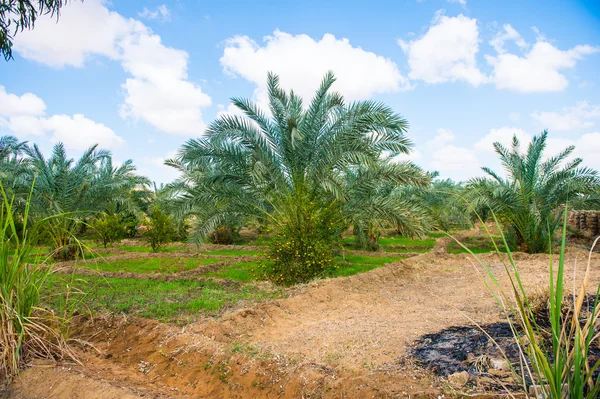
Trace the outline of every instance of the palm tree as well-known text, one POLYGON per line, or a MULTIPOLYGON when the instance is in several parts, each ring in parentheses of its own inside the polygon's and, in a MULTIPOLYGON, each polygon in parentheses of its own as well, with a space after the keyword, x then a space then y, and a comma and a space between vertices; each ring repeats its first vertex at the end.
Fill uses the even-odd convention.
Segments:
POLYGON ((372 250, 377 250, 379 246, 378 242, 381 231, 386 228, 395 228, 399 233, 410 236, 421 236, 426 232, 429 219, 425 217, 426 210, 419 201, 405 194, 411 190, 423 190, 429 184, 429 176, 417 166, 409 162, 396 163, 384 158, 379 163, 375 163, 369 167, 356 167, 348 169, 344 174, 348 200, 344 204, 343 210, 347 223, 353 227, 356 240, 356 245, 359 249, 372 250))
POLYGON ((130 192, 137 184, 146 184, 146 179, 134 174, 135 168, 130 160, 117 167, 113 166, 110 152, 106 150, 98 150, 96 145, 84 152, 77 162, 68 157, 63 143, 58 143, 54 147, 50 158, 46 159, 36 145, 26 150, 31 162, 28 187, 34 186, 34 194, 31 200, 31 210, 33 217, 39 221, 43 221, 56 249, 66 248, 62 255, 70 255, 70 244, 78 227, 89 217, 108 208, 113 203, 130 210, 135 205, 130 192))
POLYGON ((453 227, 466 228, 471 225, 471 213, 465 203, 465 188, 462 183, 457 183, 450 179, 439 179, 437 171, 429 174, 432 183, 426 187, 409 186, 405 191, 403 195, 413 201, 417 201, 423 209, 423 212, 427 219, 429 224, 429 230, 433 230, 437 229, 448 232, 453 227))
POLYGON ((489 168, 482 168, 489 177, 471 179, 468 185, 472 192, 475 207, 487 206, 496 214, 516 246, 523 252, 536 253, 547 251, 559 225, 561 213, 568 200, 580 195, 593 194, 600 184, 600 178, 597 171, 586 167, 581 167, 582 159, 567 160, 574 150, 574 146, 570 146, 555 156, 544 160, 543 153, 546 147, 548 132, 544 130, 540 135, 533 138, 525 153, 521 152, 519 141, 515 135, 510 150, 498 142, 493 144, 508 177, 503 178, 489 168))
POLYGON ((8 193, 9 199, 14 193, 14 188, 22 184, 23 182, 23 178, 26 174, 27 170, 28 160, 23 156, 26 148, 26 142, 20 142, 15 136, 2 136, 0 139, 0 182, 8 193))
MULTIPOLYGON (((201 241, 216 227, 230 220, 266 220, 280 233, 304 242, 306 247, 298 251, 315 252, 314 246, 302 239, 318 230, 323 241, 331 240, 344 223, 344 210, 352 201, 352 185, 348 184, 348 174, 366 172, 382 163, 381 156, 409 153, 412 142, 404 135, 409 123, 384 104, 372 101, 362 101, 346 105, 341 95, 330 90, 335 80, 333 73, 328 73, 306 110, 301 98, 292 91, 288 94, 279 86, 279 77, 268 74, 268 88, 270 117, 255 104, 248 100, 235 98, 231 101, 246 116, 224 115, 213 122, 207 130, 206 137, 188 141, 181 149, 176 159, 166 162, 182 171, 182 178, 173 186, 178 190, 181 215, 194 215, 192 238, 201 241)), ((399 167, 389 172, 400 174, 406 171, 399 167)), ((376 185, 381 176, 374 174, 372 184, 376 185)), ((400 175, 388 180, 404 181, 400 175)), ((383 213, 376 213, 373 218, 381 217, 383 213)))

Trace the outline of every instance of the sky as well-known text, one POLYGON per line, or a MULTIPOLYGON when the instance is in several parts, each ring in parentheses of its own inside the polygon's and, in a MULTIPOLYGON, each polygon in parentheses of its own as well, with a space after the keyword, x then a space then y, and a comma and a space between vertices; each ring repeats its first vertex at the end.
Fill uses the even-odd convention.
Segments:
POLYGON ((63 142, 73 158, 94 143, 111 150, 117 163, 132 158, 140 173, 161 184, 178 177, 175 171, 163 164, 187 139, 201 137, 206 127, 221 114, 237 112, 230 104, 231 97, 246 97, 265 105, 265 84, 268 71, 279 74, 284 88, 293 89, 308 101, 327 70, 332 70, 338 79, 333 87, 351 101, 371 99, 384 102, 409 121, 408 137, 414 142, 413 152, 406 158, 446 179, 464 180, 482 174, 480 166, 500 168, 491 144, 498 141, 508 145, 515 134, 525 143, 544 129, 549 129, 548 156, 574 144, 574 156, 582 157, 586 166, 600 169, 600 2, 593 0, 386 0, 363 2, 344 0, 289 2, 282 1, 102 0, 72 0, 62 11, 60 19, 40 17, 34 29, 15 35, 14 60, 0 63, 0 135, 9 134, 38 145, 47 154, 56 142, 63 142))

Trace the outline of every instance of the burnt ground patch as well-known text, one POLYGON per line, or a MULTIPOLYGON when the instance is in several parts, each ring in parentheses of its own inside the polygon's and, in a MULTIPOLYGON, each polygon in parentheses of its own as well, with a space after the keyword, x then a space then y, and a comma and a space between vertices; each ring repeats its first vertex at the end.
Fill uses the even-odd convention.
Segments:
POLYGON ((459 372, 466 371, 473 376, 478 376, 488 368, 491 361, 501 362, 505 359, 500 349, 501 348, 512 364, 519 363, 519 350, 510 327, 509 323, 495 323, 481 326, 461 326, 451 327, 439 332, 425 335, 415 342, 410 353, 424 366, 432 370, 436 375, 447 376, 459 372))

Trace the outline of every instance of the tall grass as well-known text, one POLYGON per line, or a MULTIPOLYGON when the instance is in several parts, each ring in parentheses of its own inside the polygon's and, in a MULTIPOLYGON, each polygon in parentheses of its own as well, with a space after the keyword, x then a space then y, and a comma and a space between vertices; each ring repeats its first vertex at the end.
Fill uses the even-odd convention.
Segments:
MULTIPOLYGON (((600 377, 596 376, 600 366, 600 360, 594 361, 590 354, 590 348, 599 344, 600 326, 600 310, 597 306, 600 292, 600 286, 594 290, 590 287, 590 277, 592 252, 600 237, 594 243, 590 251, 581 285, 576 289, 574 280, 572 300, 568 300, 564 291, 565 279, 565 265, 566 227, 567 217, 565 211, 560 252, 557 266, 551 252, 548 271, 549 279, 547 312, 539 312, 535 307, 523 284, 519 270, 510 250, 503 257, 492 237, 494 246, 499 256, 503 259, 504 271, 508 279, 508 286, 500 282, 491 269, 484 261, 459 242, 478 262, 483 268, 487 286, 503 310, 510 324, 521 354, 521 362, 513 368, 515 375, 522 383, 526 394, 539 398, 558 399, 566 398, 589 399, 600 397, 600 377), (592 307, 584 307, 590 291, 595 293, 592 307), (528 376, 533 383, 527 388, 524 376, 528 376)), ((509 248, 504 234, 501 238, 505 248, 509 248)), ((497 230, 502 231, 496 218, 497 230)))
POLYGON ((39 308, 40 291, 52 269, 42 262, 34 264, 27 262, 30 252, 31 231, 28 227, 29 209, 29 199, 26 203, 21 222, 17 223, 14 208, 14 198, 9 199, 1 184, 2 202, 0 213, 0 379, 9 379, 15 375, 24 363, 33 357, 50 357, 72 355, 65 343, 58 328, 59 321, 51 313, 39 308), (20 232, 16 225, 22 225, 24 229, 20 232))

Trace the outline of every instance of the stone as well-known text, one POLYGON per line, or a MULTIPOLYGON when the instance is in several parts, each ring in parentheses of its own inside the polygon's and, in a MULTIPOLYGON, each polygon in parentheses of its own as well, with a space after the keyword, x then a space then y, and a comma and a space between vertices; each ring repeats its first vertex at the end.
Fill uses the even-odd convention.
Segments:
POLYGON ((470 376, 467 371, 463 371, 461 372, 457 372, 452 374, 448 376, 448 381, 450 385, 457 387, 461 387, 466 385, 470 378, 470 376))

